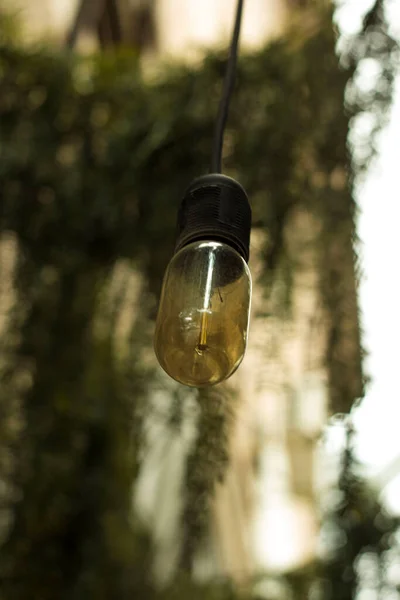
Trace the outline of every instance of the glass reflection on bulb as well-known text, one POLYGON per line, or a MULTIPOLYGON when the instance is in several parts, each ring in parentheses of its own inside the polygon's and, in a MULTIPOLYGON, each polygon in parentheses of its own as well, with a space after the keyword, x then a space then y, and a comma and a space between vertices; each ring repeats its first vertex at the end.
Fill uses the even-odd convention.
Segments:
POLYGON ((238 367, 242 359, 246 348, 251 294, 251 276, 245 260, 229 245, 213 241, 196 241, 182 248, 172 259, 165 275, 156 325, 155 340, 155 351, 160 364, 171 377, 183 384, 198 387, 216 384, 229 377, 238 367))

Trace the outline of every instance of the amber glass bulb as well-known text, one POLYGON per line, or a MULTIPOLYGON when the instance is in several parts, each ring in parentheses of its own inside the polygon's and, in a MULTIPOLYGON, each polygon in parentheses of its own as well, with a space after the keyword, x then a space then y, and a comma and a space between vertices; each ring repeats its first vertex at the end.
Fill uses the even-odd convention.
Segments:
POLYGON ((198 241, 185 246, 173 256, 165 275, 157 319, 154 345, 157 357, 162 367, 172 378, 185 385, 199 387, 217 384, 232 375, 241 362, 246 348, 251 294, 251 276, 247 264, 237 251, 226 244, 213 241, 198 241))

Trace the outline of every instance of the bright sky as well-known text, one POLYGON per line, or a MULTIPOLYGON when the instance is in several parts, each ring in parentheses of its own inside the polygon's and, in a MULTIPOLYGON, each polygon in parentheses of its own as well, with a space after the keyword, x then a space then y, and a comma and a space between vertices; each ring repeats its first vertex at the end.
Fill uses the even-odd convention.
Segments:
MULTIPOLYGON (((389 126, 381 135, 379 156, 372 167, 366 182, 358 188, 357 199, 360 209, 358 231, 362 244, 360 249, 361 263, 364 274, 360 290, 360 300, 364 333, 363 342, 369 355, 365 363, 366 372, 373 378, 366 397, 354 415, 354 422, 359 432, 358 445, 359 456, 376 474, 400 454, 400 384, 399 380, 400 366, 400 291, 399 270, 400 250, 400 201, 399 194, 400 160, 400 75, 396 83, 396 93, 389 126)), ((345 0, 338 3, 337 20, 342 31, 349 33, 356 31, 360 23, 360 17, 371 4, 371 0, 345 0)), ((400 0, 387 0, 388 21, 393 24, 393 32, 400 41, 400 0)), ((390 505, 400 511, 400 477, 387 488, 387 498, 390 505)))

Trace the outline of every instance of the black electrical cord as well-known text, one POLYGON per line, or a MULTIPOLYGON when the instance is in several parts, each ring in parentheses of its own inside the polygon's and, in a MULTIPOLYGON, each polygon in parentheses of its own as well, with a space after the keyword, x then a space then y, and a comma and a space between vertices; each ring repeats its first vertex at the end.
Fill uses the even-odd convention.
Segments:
POLYGON ((223 144, 224 132, 227 120, 231 96, 234 88, 238 48, 244 0, 238 0, 234 27, 224 81, 222 94, 215 126, 211 162, 211 173, 221 173, 221 165, 223 144))

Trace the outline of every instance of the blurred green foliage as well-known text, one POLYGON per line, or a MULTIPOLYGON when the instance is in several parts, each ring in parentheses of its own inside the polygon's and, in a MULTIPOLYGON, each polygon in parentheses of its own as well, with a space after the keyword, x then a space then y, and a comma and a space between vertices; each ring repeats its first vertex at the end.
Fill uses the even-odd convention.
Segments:
POLYGON ((331 545, 325 568, 330 578, 324 580, 326 600, 340 598, 344 600, 355 598, 359 590, 364 587, 371 588, 380 596, 390 588, 384 562, 385 556, 390 549, 399 548, 395 536, 400 524, 400 519, 389 514, 380 501, 378 492, 363 479, 361 466, 355 456, 354 445, 355 431, 349 421, 345 430, 346 435, 338 484, 338 498, 331 513, 327 515, 326 524, 332 528, 334 541, 331 545), (371 578, 359 568, 364 556, 371 558, 377 567, 371 578))
POLYGON ((350 418, 343 420, 344 444, 341 454, 337 480, 330 491, 332 499, 322 514, 322 540, 320 556, 315 562, 307 567, 284 575, 294 600, 312 597, 321 600, 353 600, 363 593, 372 597, 398 599, 400 590, 397 577, 390 573, 390 568, 398 563, 400 518, 390 514, 383 504, 380 493, 365 477, 365 471, 356 457, 355 431, 350 418))
MULTIPOLYGON (((151 577, 152 541, 132 513, 132 491, 141 460, 141 425, 146 413, 146 399, 157 389, 171 390, 149 359, 151 325, 164 269, 173 248, 176 210, 183 190, 192 178, 207 171, 213 125, 225 63, 220 55, 207 55, 201 68, 169 66, 155 82, 147 82, 133 53, 104 54, 86 58, 16 45, 8 33, 0 41, 0 228, 2 239, 15 241, 14 298, 1 344, 1 475, 8 488, 3 501, 7 524, 0 559, 1 598, 17 600, 160 598, 236 598, 230 584, 199 586, 180 573, 167 590, 157 590, 151 577), (140 280, 140 305, 131 305, 135 315, 123 327, 128 349, 123 353, 115 330, 130 278, 136 273, 140 280), (106 301, 116 269, 123 264, 127 273, 119 293, 106 301)), ((242 181, 252 201, 255 226, 266 231, 262 284, 268 285, 285 269, 296 267, 284 231, 294 209, 310 210, 321 224, 318 247, 322 300, 329 316, 330 339, 327 359, 332 409, 347 411, 362 392, 361 355, 357 317, 352 184, 354 175, 346 148, 349 120, 357 112, 390 103, 393 49, 378 1, 369 22, 347 50, 348 69, 338 66, 331 10, 311 8, 303 13, 304 27, 297 27, 259 53, 242 57, 226 138, 224 162, 227 172, 242 181), (343 108, 344 91, 360 60, 371 55, 377 30, 383 41, 378 52, 384 84, 364 105, 358 100, 346 112, 343 108)), ((188 461, 182 567, 190 567, 192 554, 206 526, 209 495, 226 467, 230 396, 218 402, 198 396, 200 411, 198 440, 188 461)))

